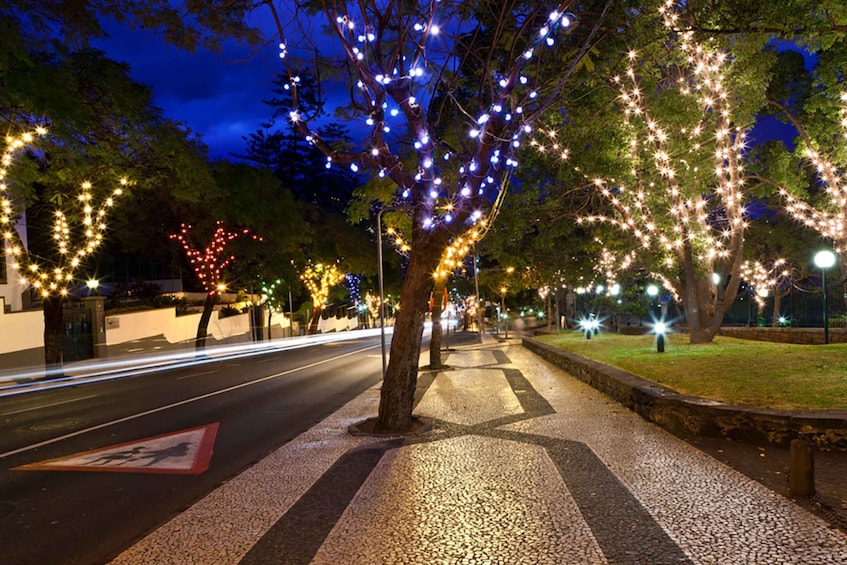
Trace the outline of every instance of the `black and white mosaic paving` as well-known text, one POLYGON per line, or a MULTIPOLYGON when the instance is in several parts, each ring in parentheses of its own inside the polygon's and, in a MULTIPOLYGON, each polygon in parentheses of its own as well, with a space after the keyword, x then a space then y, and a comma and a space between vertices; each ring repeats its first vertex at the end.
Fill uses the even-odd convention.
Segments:
POLYGON ((217 490, 118 557, 113 563, 280 564, 574 563, 659 564, 682 563, 847 563, 847 537, 797 506, 658 429, 518 346, 486 344, 452 351, 448 360, 450 369, 421 380, 422 389, 415 413, 434 421, 434 431, 419 437, 387 439, 350 437, 346 426, 376 413, 379 391, 373 388, 306 433, 217 490))

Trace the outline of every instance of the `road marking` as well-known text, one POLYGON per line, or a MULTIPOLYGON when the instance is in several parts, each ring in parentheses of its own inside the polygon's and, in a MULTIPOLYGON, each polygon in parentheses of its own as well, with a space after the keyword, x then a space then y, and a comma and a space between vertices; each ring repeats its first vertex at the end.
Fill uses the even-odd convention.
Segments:
POLYGON ((177 377, 176 380, 181 380, 195 377, 200 376, 216 373, 217 371, 218 370, 214 370, 210 371, 207 371, 184 376, 180 377, 177 377))
POLYGON ((6 416, 40 409, 45 408, 52 407, 96 397, 97 395, 91 395, 83 397, 61 401, 49 404, 31 407, 3 413, 0 416, 6 416))
POLYGON ((184 474, 199 475, 208 469, 219 422, 207 425, 128 442, 16 467, 10 470, 121 472, 168 474, 184 474))
POLYGON ((239 389, 257 384, 296 372, 305 369, 311 368, 357 354, 361 352, 380 347, 380 345, 374 345, 357 350, 268 376, 257 380, 239 384, 192 398, 131 415, 57 437, 0 454, 0 459, 35 449, 87 433, 149 415, 153 414, 239 389))

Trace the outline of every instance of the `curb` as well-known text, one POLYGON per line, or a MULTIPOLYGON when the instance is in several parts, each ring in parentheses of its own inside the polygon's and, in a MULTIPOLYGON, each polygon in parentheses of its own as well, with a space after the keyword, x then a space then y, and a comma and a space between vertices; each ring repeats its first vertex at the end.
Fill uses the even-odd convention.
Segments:
POLYGON ((635 413, 673 433, 687 437, 694 436, 720 437, 750 443, 764 443, 784 447, 796 438, 808 438, 817 448, 847 451, 847 411, 825 411, 793 412, 732 405, 697 397, 684 395, 625 371, 601 364, 530 338, 522 338, 522 346, 624 405, 635 413))

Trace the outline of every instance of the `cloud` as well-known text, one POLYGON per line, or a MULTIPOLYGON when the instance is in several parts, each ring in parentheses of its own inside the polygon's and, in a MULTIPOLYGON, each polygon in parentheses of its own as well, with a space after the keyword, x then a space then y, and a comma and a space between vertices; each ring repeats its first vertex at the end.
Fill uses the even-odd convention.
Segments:
POLYGON ((131 31, 114 25, 107 26, 110 35, 107 39, 95 41, 94 47, 103 50, 110 58, 130 65, 132 79, 151 87, 156 105, 162 108, 167 117, 185 123, 205 141, 213 157, 226 157, 232 151, 240 152, 245 149, 241 136, 256 130, 271 114, 271 109, 261 101, 271 96, 272 80, 281 70, 278 55, 271 49, 253 51, 249 48, 232 43, 225 45, 222 53, 213 53, 205 50, 189 53, 168 45, 152 32, 131 31))

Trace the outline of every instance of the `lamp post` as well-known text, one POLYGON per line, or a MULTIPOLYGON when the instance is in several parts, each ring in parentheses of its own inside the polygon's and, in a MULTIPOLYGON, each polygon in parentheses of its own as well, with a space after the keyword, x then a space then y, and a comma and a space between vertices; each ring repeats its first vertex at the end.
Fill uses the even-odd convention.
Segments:
POLYGON ((479 336, 480 343, 482 343, 484 334, 483 323, 483 307, 479 289, 479 281, 478 272, 479 268, 478 263, 478 259, 475 248, 475 242, 473 245, 474 280, 475 286, 477 313, 479 336))
POLYGON ((505 338, 507 340, 509 339, 508 334, 508 316, 506 312, 505 305, 505 297, 507 290, 505 286, 500 288, 501 298, 501 314, 504 318, 505 338))
POLYGON ((650 307, 651 315, 655 315, 653 311, 654 307, 653 301, 658 297, 659 292, 659 288, 656 284, 650 283, 646 288, 646 294, 648 295, 650 302, 650 307))
POLYGON ((834 253, 829 250, 821 250, 816 253, 814 257, 814 264, 821 270, 822 276, 823 315, 824 331, 824 344, 829 344, 829 329, 828 318, 827 289, 826 274, 828 269, 832 267, 835 263, 836 258, 834 253))
MULTIPOLYGON (((609 295, 616 301, 618 305, 622 305, 622 299, 617 297, 621 295, 621 286, 617 283, 613 283, 608 290, 609 295)), ((618 334, 620 332, 620 313, 618 312, 613 316, 615 328, 618 334)), ((619 310, 617 306, 615 306, 614 309, 619 310)))
POLYGON ((382 378, 385 379, 387 368, 384 311, 384 280, 383 265, 382 240, 381 219, 384 212, 399 209, 396 207, 384 207, 379 210, 377 217, 378 250, 378 278, 379 294, 381 347, 382 369, 382 378))

